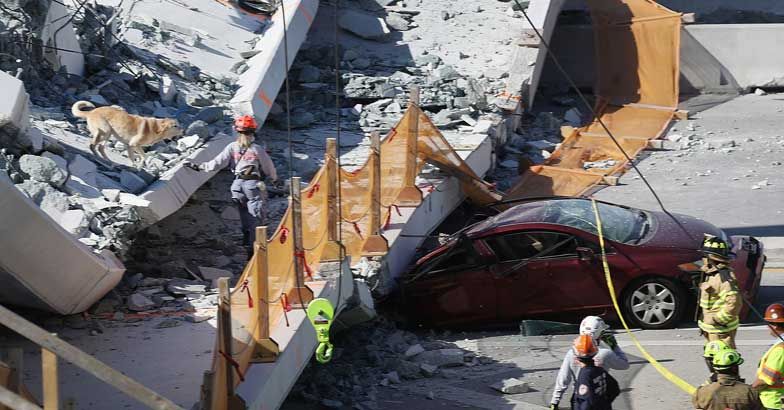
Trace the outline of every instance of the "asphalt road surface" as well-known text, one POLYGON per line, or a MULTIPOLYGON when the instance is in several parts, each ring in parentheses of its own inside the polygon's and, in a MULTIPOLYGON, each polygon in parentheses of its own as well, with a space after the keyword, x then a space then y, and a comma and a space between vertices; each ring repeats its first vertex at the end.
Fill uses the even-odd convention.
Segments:
MULTIPOLYGON (((564 354, 570 346, 575 335, 521 337, 517 331, 457 333, 452 341, 462 347, 492 359, 492 363, 450 371, 444 376, 408 382, 381 389, 378 402, 380 409, 468 408, 485 409, 543 409, 549 404, 553 383, 564 354), (529 384, 531 391, 522 394, 504 395, 490 388, 491 384, 510 377, 519 378, 529 384)), ((648 363, 623 331, 618 331, 618 341, 628 355, 631 363, 630 370, 612 372, 622 386, 622 394, 613 404, 613 409, 691 409, 690 397, 664 378, 648 363)), ((703 344, 695 323, 686 321, 677 329, 653 331, 649 330, 633 330, 650 354, 671 371, 693 385, 698 386, 707 378, 708 373, 701 355, 703 344)), ((741 367, 741 375, 751 382, 759 359, 774 341, 767 328, 751 314, 738 331, 737 345, 746 362, 741 367)), ((784 269, 769 269, 763 274, 762 287, 755 304, 761 310, 771 302, 784 300, 784 269)), ((568 398, 572 395, 569 390, 564 397, 563 406, 568 409, 568 398)))

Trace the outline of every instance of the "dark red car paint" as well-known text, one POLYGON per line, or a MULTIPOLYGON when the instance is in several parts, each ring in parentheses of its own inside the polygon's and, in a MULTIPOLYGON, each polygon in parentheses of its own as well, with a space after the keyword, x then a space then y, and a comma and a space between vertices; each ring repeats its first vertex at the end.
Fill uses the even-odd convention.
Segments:
MULTIPOLYGON (((477 224, 461 233, 456 239, 437 248, 418 260, 404 277, 402 287, 404 301, 403 306, 409 318, 419 324, 439 326, 485 325, 495 323, 509 323, 528 318, 567 318, 596 314, 611 318, 615 316, 598 253, 590 260, 582 260, 578 256, 532 261, 517 271, 502 275, 496 274, 510 267, 497 262, 491 249, 484 241, 489 237, 523 231, 553 231, 571 234, 590 244, 598 251, 598 237, 590 232, 568 226, 540 222, 533 211, 541 202, 532 202, 517 206, 477 224), (483 262, 469 269, 457 269, 417 276, 427 264, 448 252, 453 246, 472 246, 483 262)), ((689 216, 677 215, 678 223, 664 213, 646 211, 653 225, 644 242, 635 245, 625 244, 607 240, 608 260, 619 299, 634 280, 648 276, 667 277, 682 285, 685 291, 692 292, 692 276, 678 266, 698 260, 703 256, 697 251, 705 233, 721 236, 722 232, 711 224, 689 216)), ((762 244, 749 237, 734 235, 731 239, 736 257, 732 264, 744 294, 750 301, 755 299, 759 287, 764 260, 762 244), (749 250, 743 247, 743 243, 759 247, 751 258, 749 250)), ((688 319, 693 311, 687 310, 681 319, 688 319)))

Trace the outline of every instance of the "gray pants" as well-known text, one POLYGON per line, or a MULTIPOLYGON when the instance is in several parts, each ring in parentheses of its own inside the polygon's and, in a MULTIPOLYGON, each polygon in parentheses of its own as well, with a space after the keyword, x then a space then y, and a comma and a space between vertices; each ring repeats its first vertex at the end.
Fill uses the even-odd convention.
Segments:
POLYGON ((249 180, 235 179, 231 186, 231 192, 232 198, 238 205, 243 234, 246 243, 243 245, 250 246, 255 242, 255 228, 263 224, 265 219, 263 204, 264 198, 261 197, 261 192, 258 186, 259 181, 255 180, 249 180))

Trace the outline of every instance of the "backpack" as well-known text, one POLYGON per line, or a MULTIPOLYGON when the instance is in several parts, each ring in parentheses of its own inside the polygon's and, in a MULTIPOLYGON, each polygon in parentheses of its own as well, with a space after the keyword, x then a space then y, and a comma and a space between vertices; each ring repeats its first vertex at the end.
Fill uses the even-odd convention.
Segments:
POLYGON ((576 381, 574 391, 572 398, 572 406, 573 410, 611 410, 611 404, 620 394, 620 388, 617 380, 613 377, 603 368, 590 365, 580 369, 576 381))

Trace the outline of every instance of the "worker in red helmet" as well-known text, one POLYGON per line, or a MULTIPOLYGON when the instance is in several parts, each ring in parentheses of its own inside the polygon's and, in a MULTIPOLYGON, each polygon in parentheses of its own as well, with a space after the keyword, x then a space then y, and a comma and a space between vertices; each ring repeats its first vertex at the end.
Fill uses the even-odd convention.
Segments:
POLYGON ((773 303, 766 309, 764 317, 771 330, 771 335, 776 338, 774 343, 765 354, 760 361, 755 380, 751 386, 759 391, 759 396, 763 405, 767 409, 783 409, 782 400, 784 397, 784 342, 782 342, 782 335, 784 335, 784 305, 777 303, 773 303))
POLYGON ((599 350, 594 338, 588 334, 581 334, 574 341, 572 350, 579 370, 575 380, 575 385, 570 407, 574 410, 612 410, 611 403, 620 393, 618 382, 603 368, 596 365, 595 358, 599 350))
POLYGON ((255 240, 255 228, 264 223, 265 215, 261 190, 262 182, 266 177, 272 184, 277 184, 277 175, 275 167, 270 157, 262 147, 254 143, 256 130, 258 126, 253 116, 247 115, 235 118, 234 127, 238 138, 223 149, 216 157, 209 161, 201 163, 193 163, 186 161, 183 165, 196 171, 210 172, 230 165, 235 178, 231 186, 231 198, 238 205, 243 234, 243 243, 248 251, 248 258, 253 254, 252 245, 255 240))

